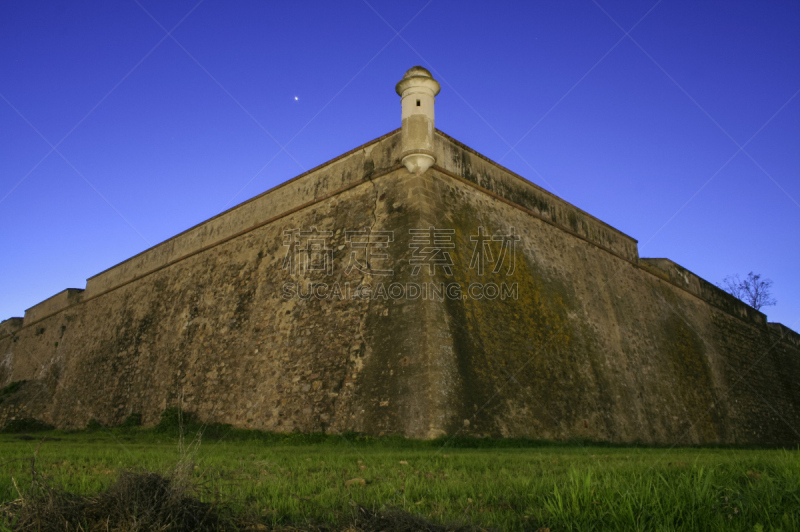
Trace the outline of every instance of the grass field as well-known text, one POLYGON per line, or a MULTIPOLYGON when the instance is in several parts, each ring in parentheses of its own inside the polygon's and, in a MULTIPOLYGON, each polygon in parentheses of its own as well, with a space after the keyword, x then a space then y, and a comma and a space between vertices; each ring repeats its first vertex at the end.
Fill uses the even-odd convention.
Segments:
POLYGON ((191 434, 187 434, 182 450, 177 435, 141 429, 103 429, 90 432, 39 432, 28 436, 0 434, 0 497, 5 501, 18 498, 31 485, 31 457, 35 457, 35 469, 50 478, 49 482, 77 494, 96 494, 111 485, 120 470, 131 469, 167 473, 183 460, 192 462, 193 477, 205 497, 219 497, 241 512, 256 515, 267 525, 315 523, 346 524, 360 505, 368 508, 397 507, 439 523, 469 523, 497 530, 578 530, 582 531, 687 530, 800 531, 800 450, 701 448, 653 448, 550 444, 543 442, 453 440, 444 449, 441 442, 418 442, 393 438, 371 439, 348 435, 277 436, 233 431, 191 445, 191 434))

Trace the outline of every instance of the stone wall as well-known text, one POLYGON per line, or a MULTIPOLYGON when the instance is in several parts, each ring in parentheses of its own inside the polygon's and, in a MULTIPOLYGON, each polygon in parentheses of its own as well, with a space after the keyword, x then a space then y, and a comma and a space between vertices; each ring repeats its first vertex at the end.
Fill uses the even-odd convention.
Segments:
POLYGON ((288 208, 301 208, 340 191, 356 185, 377 169, 384 169, 396 164, 394 152, 399 141, 398 129, 286 182, 270 190, 240 204, 90 278, 87 283, 86 297, 90 298, 206 249, 283 216, 288 208))
MULTIPOLYGON (((397 353, 405 341, 409 351, 419 354, 420 348, 404 323, 417 313, 388 309, 379 301, 325 301, 282 298, 281 285, 294 279, 282 266, 286 253, 283 231, 298 228, 338 228, 328 241, 333 250, 344 246, 344 229, 404 227, 414 212, 398 183, 404 176, 395 170, 381 177, 380 184, 364 180, 359 186, 263 226, 58 313, 0 340, 4 356, 0 372, 0 382, 28 379, 27 388, 38 386, 36 401, 0 405, 6 416, 23 414, 16 408, 23 405, 27 415, 66 427, 84 426, 91 417, 113 425, 132 412, 142 413, 146 424, 154 424, 163 408, 181 404, 204 419, 272 430, 370 430, 363 424, 373 397, 364 391, 374 388, 382 372, 372 370, 367 361, 383 358, 385 349, 397 353)), ((424 421, 425 412, 403 412, 402 421, 391 426, 391 430, 426 436, 427 426, 417 430, 416 424, 424 421)), ((414 408, 415 394, 403 391, 408 406, 398 406, 392 396, 392 408, 414 408)), ((339 279, 346 255, 340 252, 333 255, 339 279)), ((357 286, 366 280, 355 272, 344 280, 357 286)), ((295 280, 304 283, 329 277, 310 275, 295 280)))
POLYGON ((13 317, 6 320, 0 321, 0 338, 8 336, 12 334, 18 330, 23 326, 23 318, 17 317, 13 317))
POLYGON ((585 239, 569 235, 552 223, 530 215, 527 208, 485 194, 467 180, 455 178, 435 168, 417 180, 417 186, 426 189, 430 212, 439 213, 432 224, 455 229, 458 241, 453 280, 460 285, 519 282, 518 300, 479 300, 469 297, 445 302, 453 345, 451 404, 456 406, 444 427, 448 433, 564 439, 575 437, 605 440, 674 443, 740 442, 797 442, 800 438, 793 428, 800 423, 800 351, 785 331, 767 325, 765 316, 669 261, 644 259, 640 266, 585 239), (483 277, 467 266, 475 256, 474 235, 481 226, 488 234, 505 235, 514 232, 521 237, 514 274, 484 272, 483 277))
POLYGON ((63 291, 33 306, 25 311, 24 324, 31 325, 43 318, 56 313, 70 306, 81 302, 84 290, 71 288, 63 291))
POLYGON ((437 131, 436 144, 437 170, 478 187, 485 192, 526 209, 529 214, 552 224, 570 234, 586 240, 602 248, 627 260, 635 263, 638 258, 638 249, 636 240, 514 173, 441 132, 437 131))
POLYGON ((83 427, 91 417, 113 426, 134 411, 152 425, 166 407, 181 405, 206 420, 275 431, 356 431, 424 438, 447 434, 676 443, 724 442, 797 443, 792 427, 800 422, 800 348, 795 335, 666 259, 638 259, 636 241, 441 134, 437 135, 437 166, 415 177, 399 165, 399 135, 395 131, 187 231, 95 277, 83 294, 65 292, 37 306, 35 321, 0 323, 0 386, 26 379, 21 389, 0 403, 0 425, 12 417, 34 417, 62 427, 83 427), (430 229, 441 233, 447 256, 427 253, 419 240, 430 229), (320 247, 296 255, 288 245, 299 233, 311 231, 320 247), (482 233, 492 254, 483 272, 477 271, 476 246, 482 233), (378 243, 371 258, 357 244, 367 227, 378 243), (287 257, 317 269, 293 271, 287 257))
POLYGON ((766 316, 738 299, 701 278, 692 272, 668 259, 662 258, 642 258, 639 263, 642 268, 707 302, 714 306, 742 319, 757 325, 763 326, 767 324, 766 316))

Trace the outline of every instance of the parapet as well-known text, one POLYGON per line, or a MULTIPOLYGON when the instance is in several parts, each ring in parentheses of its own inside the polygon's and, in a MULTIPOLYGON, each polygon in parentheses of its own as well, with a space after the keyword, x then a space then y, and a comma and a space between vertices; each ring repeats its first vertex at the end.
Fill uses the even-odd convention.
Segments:
POLYGON ((537 217, 634 264, 638 263, 638 245, 636 240, 622 232, 529 181, 438 130, 436 130, 435 142, 436 162, 435 168, 486 190, 490 193, 522 208, 537 217))
POLYGON ((69 288, 35 305, 25 311, 24 324, 26 326, 58 312, 69 306, 79 303, 82 299, 83 289, 69 288))
POLYGON ((176 235, 88 279, 85 298, 92 298, 230 239, 346 189, 359 184, 382 171, 386 171, 399 163, 399 129, 385 135, 306 172, 176 235))
POLYGON ((1 321, 0 324, 0 338, 10 335, 22 328, 23 324, 23 318, 19 317, 13 317, 8 319, 1 321))
POLYGON ((768 326, 771 331, 779 336, 784 340, 800 348, 800 334, 793 330, 787 327, 780 323, 769 322, 768 326))
POLYGON ((666 258, 641 258, 639 262, 641 267, 645 270, 696 296, 714 306, 728 313, 746 321, 762 326, 767 326, 767 316, 762 313, 683 267, 666 258))

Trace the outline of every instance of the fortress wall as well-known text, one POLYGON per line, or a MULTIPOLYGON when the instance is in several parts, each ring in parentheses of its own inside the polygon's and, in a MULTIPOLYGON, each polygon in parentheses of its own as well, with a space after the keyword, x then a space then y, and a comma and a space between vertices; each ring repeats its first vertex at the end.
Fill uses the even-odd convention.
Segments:
POLYGON ((62 291, 30 308, 25 311, 24 325, 29 325, 49 315, 51 315, 71 305, 79 303, 82 299, 83 289, 77 289, 71 288, 62 291))
POLYGON ((445 134, 436 130, 435 144, 438 169, 459 177, 507 200, 527 209, 532 213, 564 230, 574 234, 606 249, 635 264, 638 259, 638 248, 636 240, 565 201, 496 163, 490 160, 445 134))
MULTIPOLYGON (((477 183, 436 168, 414 177, 401 168, 377 170, 376 160, 396 164, 396 136, 388 136, 382 157, 353 155, 341 175, 351 175, 350 184, 305 206, 283 203, 283 215, 162 267, 42 318, 33 327, 2 323, 11 334, 0 336, 0 385, 27 379, 21 390, 0 403, 0 425, 12 417, 35 417, 62 427, 83 427, 91 417, 113 426, 132 412, 142 413, 146 424, 155 424, 162 409, 179 404, 206 420, 277 431, 354 430, 375 434, 399 433, 418 438, 449 434, 567 439, 577 437, 611 441, 796 443, 799 438, 790 427, 800 422, 800 347, 779 325, 768 325, 709 303, 701 281, 674 265, 650 259, 639 262, 624 249, 636 242, 586 219, 587 235, 608 231, 598 242, 578 232, 562 230, 556 222, 501 194, 484 192, 477 183), (466 296, 472 283, 517 284, 516 296, 505 300, 470 297, 312 297, 308 283, 375 287, 387 283, 458 283, 466 296), (284 229, 329 229, 332 271, 293 275, 284 269, 284 229), (389 277, 344 271, 351 257, 345 232, 366 227, 393 233, 388 260, 395 273, 389 277), (453 230, 452 276, 442 271, 411 273, 416 254, 408 230, 431 227, 453 230), (481 276, 471 266, 479 226, 491 234, 509 234, 513 225, 517 236, 512 272, 505 262, 496 274, 491 264, 481 276), (286 283, 300 283, 300 296, 285 298, 286 283)), ((513 195, 509 184, 519 179, 498 167, 476 173, 488 189, 513 195)), ((329 190, 326 172, 295 180, 299 191, 329 190)), ((546 213, 570 207, 553 204, 546 213)), ((475 161, 467 151, 458 160, 475 161)))
POLYGON ((88 279, 85 297, 90 298, 148 273, 189 254, 197 252, 207 247, 282 214, 288 209, 297 207, 332 193, 339 189, 357 184, 364 175, 387 169, 398 163, 394 151, 399 138, 397 130, 353 150, 228 210, 88 279))
MULTIPOLYGON (((441 326, 421 330, 418 318, 427 302, 419 300, 283 298, 284 282, 349 283, 354 287, 376 280, 357 271, 344 275, 349 256, 344 231, 366 227, 394 232, 398 259, 408 251, 408 228, 418 227, 419 213, 406 181, 408 174, 403 168, 372 180, 366 178, 354 187, 159 270, 147 276, 41 319, 37 324, 0 339, 0 384, 28 379, 20 391, 0 404, 0 426, 12 417, 35 417, 62 427, 83 427, 92 417, 106 424, 117 424, 132 412, 142 413, 145 424, 155 424, 162 409, 180 404, 205 420, 278 431, 356 430, 374 433, 402 433, 420 438, 436 434, 436 384, 430 380, 439 361, 431 350, 441 326), (282 268, 286 252, 282 231, 313 226, 334 232, 327 240, 334 262, 330 276, 319 272, 295 277, 282 268)), ((409 269, 399 260, 395 280, 407 279, 409 269)))
POLYGON ((0 321, 0 338, 11 335, 16 331, 22 327, 23 323, 23 318, 13 317, 6 320, 0 321))
POLYGON ((796 443, 800 438, 791 427, 800 425, 800 351, 794 343, 781 339, 764 323, 730 314, 668 280, 559 229, 503 201, 487 196, 464 182, 434 170, 423 176, 438 227, 454 227, 457 235, 454 280, 460 284, 518 282, 519 298, 505 301, 468 298, 446 301, 452 340, 453 413, 446 426, 447 432, 485 436, 519 436, 562 439, 576 437, 602 440, 671 443, 796 443), (480 225, 493 234, 507 234, 513 225, 520 236, 514 275, 487 271, 481 276, 467 266, 473 257, 474 243, 469 239, 480 225))
POLYGON ((764 327, 767 323, 766 316, 745 303, 670 260, 663 258, 642 258, 639 263, 644 269, 691 293, 716 307, 742 319, 764 327))
POLYGON ((742 321, 724 312, 719 311, 712 314, 717 350, 724 362, 726 377, 722 388, 726 393, 724 397, 732 411, 732 422, 735 426, 737 441, 792 444, 800 442, 796 427, 800 418, 800 394, 798 388, 800 373, 800 349, 776 334, 770 328, 751 325, 742 326, 742 321))
POLYGON ((791 344, 792 345, 800 348, 800 334, 780 323, 775 323, 769 322, 768 326, 772 334, 776 337, 791 344))

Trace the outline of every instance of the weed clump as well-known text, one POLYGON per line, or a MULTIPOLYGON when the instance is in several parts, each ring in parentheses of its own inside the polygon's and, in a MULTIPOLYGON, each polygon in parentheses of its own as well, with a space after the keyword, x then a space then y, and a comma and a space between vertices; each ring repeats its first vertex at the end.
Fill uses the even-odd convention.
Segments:
POLYGON ((25 380, 21 380, 19 381, 15 381, 0 389, 0 397, 1 397, 15 393, 28 381, 25 380))
POLYGON ((194 413, 190 412, 184 411, 178 407, 174 407, 166 409, 162 413, 159 422, 153 429, 155 432, 175 436, 195 434, 202 434, 202 438, 214 440, 224 438, 230 434, 233 429, 232 425, 216 422, 208 423, 204 423, 198 420, 194 413))
POLYGON ((92 417, 88 422, 86 426, 86 430, 94 432, 95 431, 101 430, 105 427, 96 419, 92 417))
POLYGON ((131 428, 138 427, 142 425, 142 415, 139 413, 132 413, 126 417, 118 427, 125 428, 131 428))
POLYGON ((193 413, 184 411, 177 407, 173 407, 167 409, 162 412, 159 422, 154 428, 154 432, 165 433, 173 433, 177 434, 181 432, 199 428, 200 424, 193 413))
POLYGON ((2 403, 6 397, 15 393, 28 381, 25 380, 11 382, 11 383, 0 389, 0 403, 2 403))

